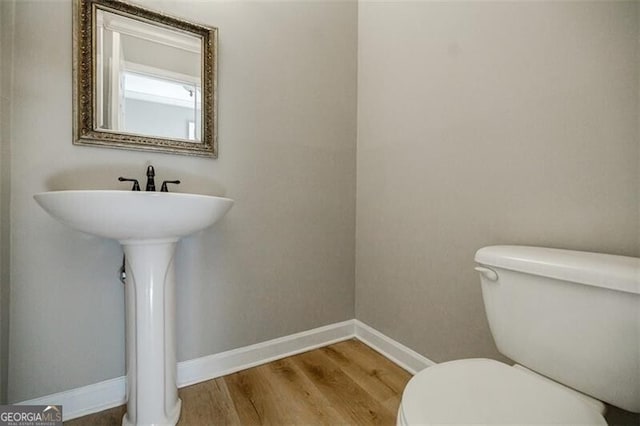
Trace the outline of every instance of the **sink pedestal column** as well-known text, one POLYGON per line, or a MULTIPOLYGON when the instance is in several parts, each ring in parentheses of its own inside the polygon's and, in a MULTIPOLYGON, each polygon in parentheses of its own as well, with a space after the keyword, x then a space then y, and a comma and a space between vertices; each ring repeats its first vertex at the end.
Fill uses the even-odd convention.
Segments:
POLYGON ((175 425, 180 417, 181 401, 178 397, 176 381, 177 370, 176 359, 176 311, 174 258, 177 239, 163 239, 165 240, 121 241, 126 258, 126 282, 125 286, 126 326, 127 412, 123 418, 123 425, 175 425))

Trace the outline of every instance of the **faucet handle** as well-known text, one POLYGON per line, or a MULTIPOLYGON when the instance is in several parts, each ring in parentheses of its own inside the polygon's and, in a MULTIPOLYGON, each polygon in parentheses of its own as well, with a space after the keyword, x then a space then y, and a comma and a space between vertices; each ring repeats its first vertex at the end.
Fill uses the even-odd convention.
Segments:
POLYGON ((132 192, 133 191, 140 191, 140 188, 138 180, 136 179, 125 178, 121 176, 121 177, 118 178, 119 181, 124 182, 124 181, 133 182, 132 192))
POLYGON ((179 180, 166 180, 165 182, 164 180, 161 186, 161 192, 168 192, 168 188, 167 185, 168 183, 173 184, 179 184, 182 182, 179 180))

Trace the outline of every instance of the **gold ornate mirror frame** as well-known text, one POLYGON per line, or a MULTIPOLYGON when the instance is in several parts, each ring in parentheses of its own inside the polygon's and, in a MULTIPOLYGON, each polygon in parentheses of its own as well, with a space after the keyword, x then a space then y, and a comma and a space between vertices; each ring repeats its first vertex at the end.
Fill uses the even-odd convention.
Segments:
POLYGON ((73 0, 73 111, 74 144, 106 147, 121 149, 152 151, 176 154, 217 158, 217 29, 203 26, 127 3, 114 0, 73 0), (184 140, 150 136, 99 129, 96 124, 96 43, 95 36, 96 14, 99 9, 161 27, 168 28, 201 38, 202 44, 201 78, 202 82, 202 117, 201 141, 196 143, 184 140))

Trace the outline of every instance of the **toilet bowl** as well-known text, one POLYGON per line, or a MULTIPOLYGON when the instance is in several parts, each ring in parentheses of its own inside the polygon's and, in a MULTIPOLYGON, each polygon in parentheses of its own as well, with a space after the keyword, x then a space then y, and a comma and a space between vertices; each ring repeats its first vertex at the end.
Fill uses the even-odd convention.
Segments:
POLYGON ((559 385, 552 384, 500 362, 487 359, 466 359, 447 362, 430 367, 413 377, 405 389, 398 415, 398 425, 461 424, 506 424, 607 425, 602 413, 596 405, 588 403, 573 392, 559 385))
POLYGON ((494 246, 481 249, 476 254, 488 321, 499 351, 525 367, 484 359, 467 359, 445 362, 425 369, 414 376, 404 390, 397 418, 397 425, 464 424, 576 424, 607 425, 604 416, 605 406, 601 400, 633 412, 640 412, 640 259, 628 257, 534 247, 512 246, 494 246))

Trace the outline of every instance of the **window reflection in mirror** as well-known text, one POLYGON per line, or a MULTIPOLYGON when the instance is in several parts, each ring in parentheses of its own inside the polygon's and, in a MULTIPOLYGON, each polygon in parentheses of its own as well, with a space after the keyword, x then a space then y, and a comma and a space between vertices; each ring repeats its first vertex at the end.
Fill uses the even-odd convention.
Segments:
POLYGON ((202 77, 202 38, 158 25, 151 25, 144 22, 99 9, 97 9, 95 32, 96 47, 95 128, 100 130, 182 140, 198 143, 202 140, 202 112, 201 99, 202 77))

